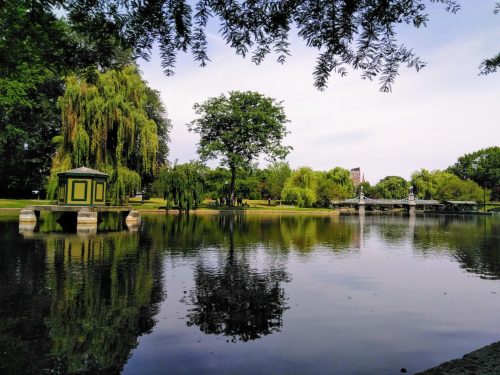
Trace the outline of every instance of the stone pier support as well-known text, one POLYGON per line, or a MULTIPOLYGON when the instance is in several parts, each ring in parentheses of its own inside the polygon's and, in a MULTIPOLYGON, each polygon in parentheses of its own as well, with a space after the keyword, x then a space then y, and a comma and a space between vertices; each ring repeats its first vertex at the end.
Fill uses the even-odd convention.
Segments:
POLYGON ((410 215, 415 215, 416 209, 416 205, 415 196, 413 192, 413 187, 411 186, 410 185, 408 199, 409 211, 410 215))
POLYGON ((99 213, 95 212, 84 210, 82 210, 78 212, 77 219, 77 230, 78 232, 87 231, 94 232, 94 227, 96 232, 97 229, 98 215, 98 214, 99 213))
POLYGON ((360 187, 359 203, 358 208, 358 212, 360 215, 364 215, 365 213, 365 198, 363 190, 363 186, 360 187))
POLYGON ((136 226, 136 225, 140 224, 141 220, 140 213, 137 211, 130 211, 127 216, 125 221, 126 221, 127 226, 136 226))
POLYGON ((26 224, 31 223, 36 223, 38 220, 39 213, 31 209, 24 209, 20 211, 19 221, 20 225, 22 223, 26 224))
POLYGON ((20 211, 19 222, 19 233, 26 234, 34 231, 36 227, 40 213, 41 212, 29 209, 23 209, 20 211))
POLYGON ((140 221, 140 216, 138 211, 131 211, 131 206, 81 206, 59 205, 39 205, 35 206, 29 206, 20 211, 19 221, 20 231, 25 232, 31 228, 35 229, 39 220, 41 210, 53 214, 61 215, 58 221, 65 230, 74 231, 76 226, 77 233, 96 233, 98 224, 103 213, 117 213, 121 215, 125 213, 128 215, 126 218, 127 225, 132 224, 139 225, 140 221))

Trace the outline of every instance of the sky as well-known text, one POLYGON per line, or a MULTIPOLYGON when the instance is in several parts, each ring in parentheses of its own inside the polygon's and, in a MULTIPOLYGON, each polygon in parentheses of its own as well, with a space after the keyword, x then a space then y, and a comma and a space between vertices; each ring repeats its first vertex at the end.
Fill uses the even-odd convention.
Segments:
MULTIPOLYGON (((277 56, 270 55, 258 66, 236 54, 217 33, 217 25, 213 23, 208 31, 209 55, 211 62, 204 68, 199 67, 190 54, 179 54, 174 76, 166 77, 162 72, 159 55, 154 52, 149 62, 139 61, 140 68, 149 85, 160 92, 173 125, 171 136, 169 160, 182 163, 196 158, 198 135, 188 132, 187 124, 196 118, 192 105, 233 90, 256 91, 281 101, 290 122, 287 127, 290 132, 283 143, 294 148, 286 159, 292 168, 308 166, 316 170, 328 170, 336 166, 350 169, 359 166, 367 181, 374 184, 387 175, 398 175, 408 179, 414 171, 424 168, 429 170, 444 169, 454 163, 459 156, 487 147, 500 145, 500 73, 478 76, 478 67, 482 59, 493 56, 500 51, 500 15, 493 15, 494 0, 462 0, 462 10, 454 15, 445 12, 442 5, 432 4, 427 8, 431 19, 426 28, 400 27, 397 39, 414 50, 427 65, 420 73, 402 66, 398 77, 391 93, 380 93, 378 82, 363 81, 358 71, 350 71, 347 77, 332 76, 326 91, 318 91, 313 85, 313 72, 317 51, 308 47, 295 35, 291 35, 291 55, 283 66, 275 61, 277 56)), ((260 167, 267 165, 262 158, 260 167)))

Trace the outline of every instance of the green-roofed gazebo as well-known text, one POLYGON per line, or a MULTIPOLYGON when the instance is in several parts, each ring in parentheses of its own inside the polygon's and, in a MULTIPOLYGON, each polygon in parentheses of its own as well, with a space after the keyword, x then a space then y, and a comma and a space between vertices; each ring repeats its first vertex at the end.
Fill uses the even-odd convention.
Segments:
POLYGON ((58 173, 58 205, 75 206, 105 206, 106 182, 108 175, 100 171, 84 167, 73 169, 64 172, 58 173))

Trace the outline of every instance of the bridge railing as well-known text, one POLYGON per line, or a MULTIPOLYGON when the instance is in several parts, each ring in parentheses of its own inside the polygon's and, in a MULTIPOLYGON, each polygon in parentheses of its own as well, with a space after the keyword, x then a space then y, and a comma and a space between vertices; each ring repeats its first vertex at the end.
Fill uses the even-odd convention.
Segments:
MULTIPOLYGON (((365 197, 362 201, 366 206, 366 204, 371 205, 409 205, 411 201, 407 198, 399 199, 377 199, 365 197)), ((346 205, 351 204, 358 205, 361 201, 359 196, 357 197, 340 201, 332 201, 331 203, 335 205, 346 205)), ((428 206, 437 205, 441 205, 441 202, 436 200, 425 200, 416 198, 414 201, 416 205, 430 205, 428 206)))

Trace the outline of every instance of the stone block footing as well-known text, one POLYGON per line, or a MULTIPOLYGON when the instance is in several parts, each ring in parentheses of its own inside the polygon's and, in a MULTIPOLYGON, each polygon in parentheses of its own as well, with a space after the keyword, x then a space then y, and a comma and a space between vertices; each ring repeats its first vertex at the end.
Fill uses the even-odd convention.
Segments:
POLYGON ((77 217, 77 228, 81 226, 97 226, 98 218, 98 214, 97 212, 85 211, 79 211, 77 217))
POLYGON ((34 210, 26 209, 24 209, 20 211, 19 222, 21 223, 36 223, 37 221, 37 216, 34 210))
POLYGON ((140 223, 141 219, 140 214, 138 211, 130 211, 126 218, 126 221, 127 225, 136 224, 140 223))

